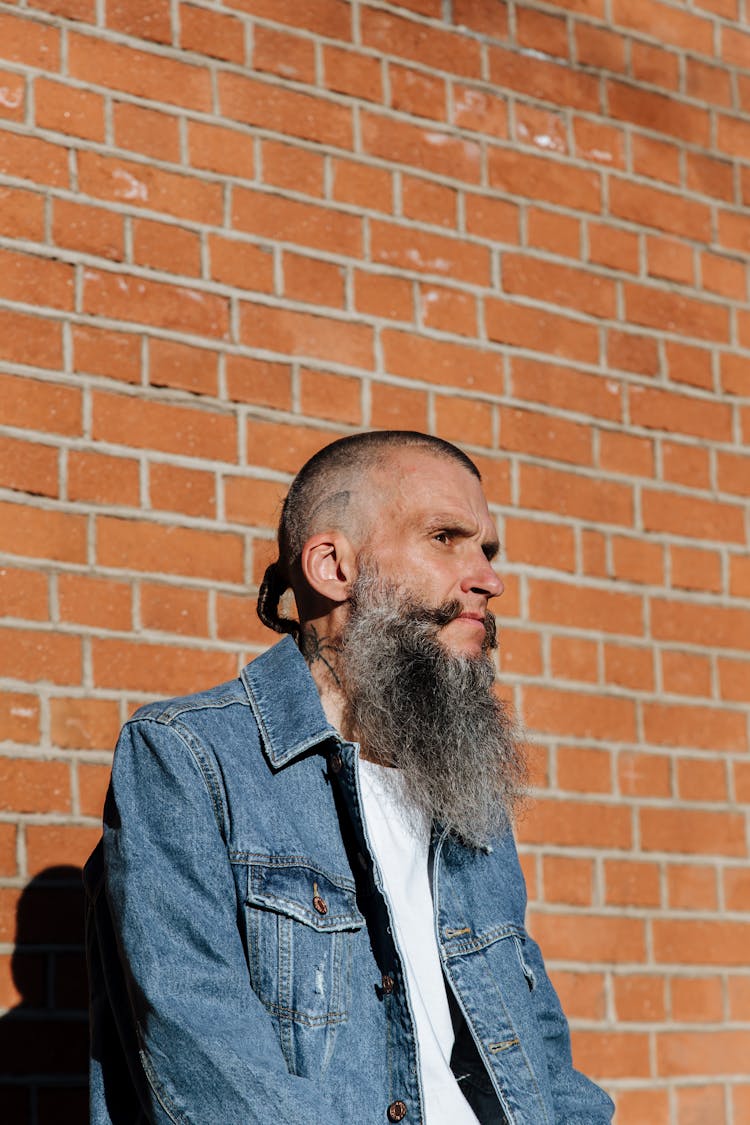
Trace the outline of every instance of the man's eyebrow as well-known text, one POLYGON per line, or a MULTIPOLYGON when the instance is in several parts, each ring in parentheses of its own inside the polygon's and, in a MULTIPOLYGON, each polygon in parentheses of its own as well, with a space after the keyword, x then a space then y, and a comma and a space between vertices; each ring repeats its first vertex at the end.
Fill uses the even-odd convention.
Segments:
MULTIPOLYGON (((475 534, 474 529, 468 522, 462 520, 453 513, 447 513, 443 514, 431 512, 425 522, 428 533, 441 530, 455 535, 467 538, 475 534)), ((500 550, 500 544, 498 536, 494 534, 483 541, 482 548, 489 561, 495 558, 500 550)))

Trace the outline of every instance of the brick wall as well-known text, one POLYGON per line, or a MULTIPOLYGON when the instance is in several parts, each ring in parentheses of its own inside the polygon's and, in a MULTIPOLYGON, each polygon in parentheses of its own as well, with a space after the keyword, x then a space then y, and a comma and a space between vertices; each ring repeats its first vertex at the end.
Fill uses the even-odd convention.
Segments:
POLYGON ((750 415, 750 11, 747 0, 508 0, 307 0, 24 0, 0 4, 0 464, 2 473, 0 849, 0 1117, 34 1125, 83 1122, 84 999, 77 871, 94 842, 117 727, 140 701, 227 679, 271 639, 253 618, 253 593, 271 551, 276 508, 295 467, 322 443, 360 427, 419 427, 460 442, 478 460, 502 535, 507 591, 501 604, 503 682, 530 729, 538 801, 519 828, 532 903, 530 926, 542 942, 573 1025, 576 1059, 615 1094, 622 1123, 750 1122, 750 923, 748 722, 750 415))

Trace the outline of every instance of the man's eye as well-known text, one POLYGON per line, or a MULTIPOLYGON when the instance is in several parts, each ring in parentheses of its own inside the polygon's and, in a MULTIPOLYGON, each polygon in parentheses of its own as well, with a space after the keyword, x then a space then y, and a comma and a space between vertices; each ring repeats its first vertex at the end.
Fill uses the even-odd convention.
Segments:
POLYGON ((451 536, 447 531, 440 531, 442 532, 435 533, 433 537, 438 542, 447 544, 450 540, 451 536))

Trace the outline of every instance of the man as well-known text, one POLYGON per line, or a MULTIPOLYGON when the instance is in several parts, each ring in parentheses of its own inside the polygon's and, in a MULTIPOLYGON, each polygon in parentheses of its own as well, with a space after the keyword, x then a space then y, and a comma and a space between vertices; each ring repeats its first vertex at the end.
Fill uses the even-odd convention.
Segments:
POLYGON ((143 1122, 215 1125, 412 1122, 433 1125, 585 1125, 611 1121, 612 1102, 571 1066, 567 1026, 537 948, 524 931, 525 890, 509 825, 523 785, 523 763, 511 724, 493 691, 494 620, 487 607, 503 586, 491 563, 499 547, 475 465, 456 447, 426 435, 394 431, 348 437, 325 448, 303 467, 292 485, 280 519, 278 562, 269 567, 259 597, 258 613, 273 629, 292 634, 244 669, 239 680, 197 695, 143 708, 125 728, 118 743, 100 847, 87 866, 92 1007, 92 1121, 98 1125, 143 1122), (291 586, 299 619, 279 616, 279 600, 291 586))

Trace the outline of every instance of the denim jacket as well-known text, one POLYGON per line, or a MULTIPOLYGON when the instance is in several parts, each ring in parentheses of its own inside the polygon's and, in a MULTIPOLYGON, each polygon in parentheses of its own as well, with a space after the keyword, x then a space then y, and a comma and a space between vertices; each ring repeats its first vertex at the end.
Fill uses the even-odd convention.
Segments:
MULTIPOLYGON (((423 1122, 423 1100, 409 992, 362 816, 356 745, 347 742, 327 723, 313 679, 293 641, 287 637, 244 669, 239 679, 203 693, 142 708, 125 727, 117 745, 101 841, 86 867, 92 1031, 91 1116, 92 1125, 250 1125, 271 1119, 279 1125, 368 1125, 390 1121, 423 1122)), ((605 1093, 572 1068, 567 1024, 537 948, 524 929, 525 887, 510 832, 485 852, 470 849, 436 829, 432 855, 435 930, 458 1030, 452 1065, 482 1125, 594 1125, 611 1121, 612 1103, 605 1093)))

